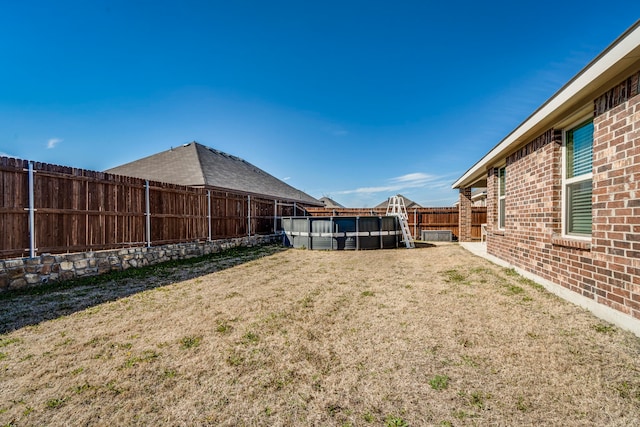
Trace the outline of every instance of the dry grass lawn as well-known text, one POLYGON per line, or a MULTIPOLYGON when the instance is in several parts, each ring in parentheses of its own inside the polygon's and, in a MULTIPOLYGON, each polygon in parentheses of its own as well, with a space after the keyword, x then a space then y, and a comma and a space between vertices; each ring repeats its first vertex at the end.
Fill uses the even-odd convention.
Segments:
POLYGON ((0 425, 153 425, 280 426, 303 425, 357 426, 560 425, 567 426, 640 425, 640 339, 603 322, 583 310, 561 300, 514 273, 471 255, 455 244, 429 248, 348 252, 329 252, 264 248, 245 253, 239 262, 222 257, 172 269, 150 270, 149 276, 34 295, 17 296, 0 300, 5 334, 0 335, 0 425), (25 327, 26 315, 42 321, 25 327))

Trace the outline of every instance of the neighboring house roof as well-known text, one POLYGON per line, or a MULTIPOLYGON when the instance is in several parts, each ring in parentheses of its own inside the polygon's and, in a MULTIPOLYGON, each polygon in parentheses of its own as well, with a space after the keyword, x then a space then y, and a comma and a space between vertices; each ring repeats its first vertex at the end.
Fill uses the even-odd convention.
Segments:
POLYGON ((195 142, 191 142, 126 164, 109 169, 105 172, 116 174, 193 187, 206 187, 237 191, 250 194, 273 197, 282 200, 301 202, 317 206, 322 206, 322 202, 274 177, 243 159, 222 152, 195 142))
POLYGON ((319 199, 322 202, 326 208, 344 208, 344 206, 332 199, 328 197, 323 197, 319 199))
MULTIPOLYGON (((486 187, 481 187, 483 188, 476 188, 472 189, 471 198, 472 201, 475 205, 475 203, 479 203, 485 200, 487 196, 487 191, 486 187)), ((453 206, 456 206, 460 204, 459 200, 455 201, 457 202, 454 202, 453 206)))
POLYGON ((487 191, 486 187, 482 187, 484 188, 477 188, 472 190, 471 196, 471 200, 475 201, 483 199, 487 197, 487 191))
POLYGON ((559 122, 575 119, 579 116, 593 111, 593 98, 602 94, 612 81, 620 81, 627 77, 630 72, 637 71, 637 64, 640 57, 640 19, 540 107, 536 111, 458 179, 451 187, 455 188, 478 187, 486 184, 486 170, 518 148, 532 140, 559 122))
MULTIPOLYGON (((418 208, 422 207, 422 206, 415 202, 400 194, 397 194, 397 198, 398 196, 404 200, 405 208, 409 209, 410 208, 418 208)), ((374 207, 377 208, 387 208, 389 203, 388 199, 376 206, 374 207)))

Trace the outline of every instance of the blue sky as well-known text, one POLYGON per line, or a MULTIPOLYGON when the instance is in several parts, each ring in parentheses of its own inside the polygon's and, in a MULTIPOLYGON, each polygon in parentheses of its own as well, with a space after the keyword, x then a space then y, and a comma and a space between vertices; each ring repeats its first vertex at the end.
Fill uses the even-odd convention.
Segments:
POLYGON ((580 2, 566 1, 332 1, 122 1, 118 0, 68 1, 0 1, 0 154, 99 171, 193 141, 239 156, 315 197, 328 196, 349 207, 371 207, 399 192, 426 206, 448 206, 458 199, 451 184, 640 17, 639 1, 580 2))

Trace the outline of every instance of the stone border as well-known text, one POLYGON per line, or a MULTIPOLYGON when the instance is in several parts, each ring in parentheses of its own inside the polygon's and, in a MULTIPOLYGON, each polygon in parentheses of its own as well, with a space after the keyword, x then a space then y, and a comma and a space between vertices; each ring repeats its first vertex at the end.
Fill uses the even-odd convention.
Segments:
POLYGON ((98 275, 113 271, 123 270, 157 264, 173 260, 192 258, 218 252, 235 247, 247 247, 282 242, 282 235, 257 235, 238 238, 218 240, 207 242, 194 242, 164 245, 153 247, 138 247, 109 250, 62 254, 49 254, 45 253, 33 258, 23 258, 0 260, 0 292, 4 292, 27 287, 33 287, 51 282, 68 280, 81 277, 98 275))

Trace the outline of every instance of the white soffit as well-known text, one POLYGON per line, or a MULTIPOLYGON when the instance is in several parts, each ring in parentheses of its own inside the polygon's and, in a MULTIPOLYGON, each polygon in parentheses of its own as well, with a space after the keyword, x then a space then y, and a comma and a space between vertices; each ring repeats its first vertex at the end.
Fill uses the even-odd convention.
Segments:
POLYGON ((639 20, 572 79, 505 138, 472 167, 451 186, 455 189, 468 186, 485 177, 486 168, 492 163, 506 155, 508 151, 525 142, 525 137, 531 137, 532 131, 542 132, 550 126, 571 108, 580 108, 579 103, 584 101, 591 92, 600 88, 606 81, 615 77, 635 61, 640 60, 640 20, 639 20))

